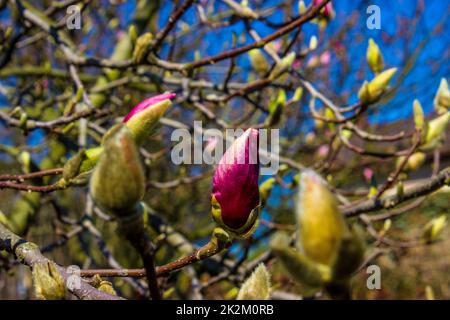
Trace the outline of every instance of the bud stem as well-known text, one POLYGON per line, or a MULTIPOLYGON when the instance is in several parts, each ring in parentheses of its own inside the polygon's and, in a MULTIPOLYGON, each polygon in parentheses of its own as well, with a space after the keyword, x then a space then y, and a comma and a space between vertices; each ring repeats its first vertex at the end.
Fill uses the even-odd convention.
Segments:
POLYGON ((143 261, 151 298, 154 300, 161 300, 162 298, 158 285, 154 260, 154 248, 153 244, 145 231, 143 218, 141 209, 136 209, 136 212, 130 216, 124 215, 128 217, 119 220, 119 231, 132 245, 139 253, 143 261))

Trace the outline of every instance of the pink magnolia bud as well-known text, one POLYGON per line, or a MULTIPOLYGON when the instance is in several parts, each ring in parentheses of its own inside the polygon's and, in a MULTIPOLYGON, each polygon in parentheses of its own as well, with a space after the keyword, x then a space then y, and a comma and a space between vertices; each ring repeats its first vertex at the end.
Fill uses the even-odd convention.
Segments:
POLYGON ((258 145, 259 139, 259 132, 255 129, 247 129, 243 135, 236 139, 229 149, 225 152, 218 165, 213 178, 212 201, 212 210, 213 216, 218 224, 237 235, 245 237, 253 230, 258 214, 258 209, 260 202, 260 198, 258 185, 259 171, 258 145))
POLYGON ((171 100, 176 96, 174 93, 166 93, 146 99, 136 106, 127 114, 123 120, 123 122, 130 130, 137 144, 141 143, 145 137, 152 133, 155 126, 171 104, 171 100))

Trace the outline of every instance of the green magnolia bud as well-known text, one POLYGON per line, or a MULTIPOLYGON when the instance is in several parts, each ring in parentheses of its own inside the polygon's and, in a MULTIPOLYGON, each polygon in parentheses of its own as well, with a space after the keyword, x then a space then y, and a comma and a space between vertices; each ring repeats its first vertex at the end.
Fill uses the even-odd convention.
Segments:
POLYGON ((253 272, 250 277, 246 280, 239 291, 237 296, 237 300, 269 300, 271 287, 270 280, 270 276, 264 264, 261 263, 253 272))
POLYGON ((136 63, 139 63, 144 62, 149 52, 149 49, 153 42, 153 36, 152 34, 147 32, 140 36, 136 41, 133 53, 133 58, 136 63))
POLYGON ((86 150, 82 149, 72 157, 68 160, 64 166, 63 175, 64 180, 68 182, 73 178, 77 176, 80 172, 80 168, 82 163, 85 159, 86 158, 85 151, 86 150))
POLYGON ((311 51, 316 49, 318 45, 318 40, 316 36, 312 36, 310 39, 309 44, 309 50, 311 50, 311 51))
POLYGON ((296 281, 307 285, 313 288, 317 288, 323 286, 323 284, 328 283, 331 279, 331 269, 327 266, 313 261, 293 248, 289 247, 289 238, 286 234, 279 232, 273 236, 270 242, 270 246, 272 251, 292 278, 296 281))
POLYGON ((291 67, 296 57, 296 56, 295 52, 291 52, 279 61, 272 71, 270 76, 271 78, 275 78, 284 73, 287 69, 291 67))
POLYGON ((128 32, 130 40, 133 44, 135 44, 138 38, 138 32, 136 26, 133 24, 129 26, 128 32))
POLYGON ((283 108, 286 102, 286 95, 285 90, 281 89, 276 99, 272 100, 269 104, 268 108, 269 112, 269 115, 266 122, 268 126, 272 126, 278 124, 281 119, 283 108))
POLYGON ((260 49, 253 49, 248 52, 250 62, 254 70, 259 73, 262 74, 268 71, 269 69, 269 64, 266 59, 264 55, 260 49))
POLYGON ((302 97, 303 93, 303 89, 302 87, 298 87, 295 91, 293 96, 291 100, 292 102, 296 102, 300 101, 300 100, 302 97))
POLYGON ((369 66, 372 71, 376 74, 382 71, 384 67, 383 57, 381 52, 378 46, 372 38, 370 38, 366 54, 367 61, 369 66))
POLYGON ((415 128, 418 130, 422 130, 422 132, 426 137, 426 126, 424 112, 422 107, 420 103, 416 98, 413 103, 413 107, 414 117, 415 128))
POLYGON ((143 168, 139 158, 139 154, 131 134, 127 127, 122 125, 117 127, 104 144, 104 149, 96 166, 92 175, 90 183, 90 192, 94 200, 99 206, 108 211, 119 216, 126 215, 134 209, 143 196, 145 191, 145 181, 143 168))
MULTIPOLYGON (((407 172, 410 171, 415 171, 421 167, 425 161, 426 159, 426 154, 422 152, 415 152, 408 158, 407 162, 404 167, 403 170, 407 172)), ((397 158, 396 164, 396 168, 400 168, 399 167, 404 160, 406 156, 402 156, 397 158)))
POLYGON ((446 78, 442 78, 438 89, 435 96, 433 103, 434 103, 434 107, 437 113, 439 114, 443 114, 447 112, 449 110, 450 106, 450 92, 446 78))
POLYGON ((300 0, 298 4, 298 8, 299 14, 301 14, 305 13, 306 9, 306 5, 305 5, 304 1, 300 0))
POLYGON ((386 90, 390 81, 396 72, 398 68, 391 68, 384 71, 379 74, 372 80, 368 83, 367 81, 364 82, 358 93, 358 97, 362 104, 369 104, 377 101, 386 90))
POLYGON ((65 283, 64 279, 59 272, 55 263, 48 261, 44 263, 37 263, 33 265, 32 275, 36 298, 43 300, 57 300, 64 299, 65 295, 65 283))
POLYGON ((424 143, 420 148, 420 150, 425 151, 431 150, 435 148, 442 142, 445 137, 445 131, 448 124, 450 120, 450 110, 448 112, 430 121, 428 125, 428 128, 424 143))
POLYGON ((314 261, 328 266, 332 265, 338 253, 342 238, 348 231, 343 215, 339 212, 337 200, 333 193, 329 190, 325 181, 319 176, 311 170, 306 170, 301 173, 298 199, 296 203, 296 217, 298 228, 297 248, 309 258, 314 261))
POLYGON ((261 202, 261 206, 264 206, 270 196, 271 193, 274 185, 276 181, 275 178, 269 178, 260 185, 259 188, 261 202))
POLYGON ((363 231, 357 225, 353 225, 349 232, 348 232, 343 236, 342 240, 337 257, 332 267, 333 276, 333 282, 338 282, 348 278, 357 270, 361 263, 363 259, 365 248, 365 244, 363 238, 363 231))
POLYGON ((446 215, 443 214, 438 217, 433 219, 425 225, 422 237, 426 243, 431 243, 437 240, 439 236, 446 226, 447 224, 447 219, 446 215))

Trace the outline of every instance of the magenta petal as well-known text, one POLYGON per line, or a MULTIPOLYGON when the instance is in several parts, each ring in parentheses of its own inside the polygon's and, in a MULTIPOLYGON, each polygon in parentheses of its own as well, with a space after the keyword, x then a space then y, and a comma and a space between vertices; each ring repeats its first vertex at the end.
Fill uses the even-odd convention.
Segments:
POLYGON ((123 120, 123 123, 125 123, 132 117, 136 114, 157 103, 168 99, 172 99, 175 98, 176 94, 172 93, 166 93, 148 98, 144 100, 137 105, 127 114, 123 120))
POLYGON ((260 201, 259 196, 259 189, 258 185, 259 173, 258 144, 259 135, 257 130, 253 129, 248 129, 242 136, 237 139, 233 144, 225 153, 220 161, 213 178, 213 186, 212 193, 221 206, 221 218, 225 225, 233 229, 237 229, 245 225, 252 210, 258 206, 260 201))

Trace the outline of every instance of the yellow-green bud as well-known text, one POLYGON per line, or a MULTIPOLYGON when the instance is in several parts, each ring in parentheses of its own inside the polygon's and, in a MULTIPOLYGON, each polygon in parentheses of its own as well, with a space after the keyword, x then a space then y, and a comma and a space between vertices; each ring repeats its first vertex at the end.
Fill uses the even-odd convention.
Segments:
POLYGON ((297 247, 309 258, 316 262, 326 265, 331 265, 336 258, 343 236, 348 230, 343 216, 338 209, 338 203, 336 198, 333 193, 329 190, 325 181, 313 171, 305 170, 301 175, 300 179, 299 196, 296 205, 296 215, 298 227, 298 236, 297 247))
POLYGON ((433 103, 434 103, 434 107, 437 113, 439 114, 443 114, 449 110, 450 106, 450 92, 447 81, 445 78, 441 78, 440 84, 435 96, 433 103))
POLYGON ((254 70, 260 74, 262 74, 268 71, 269 69, 269 64, 266 59, 261 49, 253 49, 248 52, 250 62, 254 70))
POLYGON ((136 63, 140 63, 144 61, 147 56, 148 52, 149 54, 149 49, 153 42, 153 35, 150 33, 145 33, 138 38, 137 38, 134 49, 133 54, 133 58, 136 63))
POLYGON ((442 142, 445 137, 445 131, 448 124, 450 120, 450 111, 430 121, 428 125, 428 128, 424 143, 420 148, 423 151, 431 150, 438 146, 442 142))
POLYGON ((64 279, 59 272, 55 263, 48 261, 44 263, 37 263, 33 265, 32 275, 36 298, 43 300, 57 300, 64 299, 65 295, 65 283, 64 279))
POLYGON ((384 71, 379 74, 372 80, 368 84, 366 80, 360 89, 358 93, 358 97, 362 104, 369 104, 377 101, 386 90, 390 81, 396 72, 398 68, 391 68, 384 71))
POLYGON ((437 240, 439 236, 447 225, 447 219, 446 215, 443 214, 438 217, 433 219, 425 225, 423 233, 423 238, 426 243, 431 243, 437 240))
POLYGON ((137 148, 130 132, 128 128, 123 125, 116 127, 115 132, 111 133, 109 138, 104 142, 104 149, 96 166, 92 175, 90 185, 90 192, 95 202, 104 209, 116 215, 121 216, 126 215, 134 209, 143 196, 145 191, 145 184, 144 173, 137 148))
POLYGON ((238 293, 237 300, 269 300, 271 287, 270 280, 270 275, 266 268, 264 264, 261 263, 253 272, 249 278, 245 281, 238 293))
POLYGON ((382 71, 384 67, 383 57, 381 52, 378 46, 372 38, 370 38, 366 54, 367 61, 369 66, 372 71, 376 74, 382 71))

